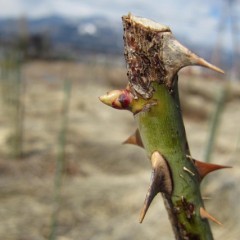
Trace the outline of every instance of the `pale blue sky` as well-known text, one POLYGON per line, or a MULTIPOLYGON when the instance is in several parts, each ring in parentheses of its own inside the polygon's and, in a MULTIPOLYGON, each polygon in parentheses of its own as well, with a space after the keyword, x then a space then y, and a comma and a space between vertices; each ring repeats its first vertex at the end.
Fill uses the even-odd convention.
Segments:
MULTIPOLYGON (((0 0, 0 17, 6 17, 27 15, 27 16, 35 18, 55 14, 70 17, 80 17, 89 16, 94 14, 103 15, 120 22, 121 16, 130 12, 136 15, 146 17, 170 26, 174 33, 178 34, 182 33, 189 39, 195 43, 201 43, 205 42, 212 44, 216 41, 217 33, 217 27, 219 22, 219 18, 227 0, 164 0, 166 1, 160 0, 0 0)), ((239 15, 240 11, 239 0, 235 8, 235 14, 239 15)))

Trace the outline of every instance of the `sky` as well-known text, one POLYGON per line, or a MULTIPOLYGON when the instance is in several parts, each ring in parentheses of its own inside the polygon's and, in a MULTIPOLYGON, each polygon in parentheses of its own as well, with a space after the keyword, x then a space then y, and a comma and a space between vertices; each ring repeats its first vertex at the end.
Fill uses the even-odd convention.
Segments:
MULTIPOLYGON (((216 42, 217 35, 217 31, 219 24, 219 19, 221 18, 223 10, 226 9, 226 0, 144 0, 0 0, 0 18, 5 17, 17 17, 25 15, 34 18, 52 15, 60 15, 73 18, 78 17, 84 17, 94 15, 102 15, 120 23, 121 16, 129 13, 130 12, 135 15, 148 18, 169 26, 174 33, 185 35, 187 38, 195 43, 211 43, 216 42)), ((240 0, 235 0, 236 2, 234 9, 236 17, 240 12, 240 0)), ((240 28, 240 20, 238 20, 239 30, 240 28)), ((225 34, 227 37, 227 29, 225 34)))

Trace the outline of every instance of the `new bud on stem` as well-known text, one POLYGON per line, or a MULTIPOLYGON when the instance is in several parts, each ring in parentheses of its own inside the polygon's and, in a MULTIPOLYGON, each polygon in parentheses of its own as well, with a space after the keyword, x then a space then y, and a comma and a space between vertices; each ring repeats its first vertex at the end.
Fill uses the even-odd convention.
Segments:
POLYGON ((127 88, 123 90, 115 90, 111 91, 104 95, 98 98, 103 102, 103 103, 116 109, 124 110, 128 110, 135 114, 143 110, 145 110, 156 103, 155 102, 154 100, 150 101, 145 100, 145 99, 134 96, 130 89, 127 88))
POLYGON ((125 89, 123 90, 115 90, 111 91, 104 95, 98 98, 103 102, 103 103, 107 105, 117 109, 121 109, 130 110, 131 108, 131 104, 133 100, 133 97, 129 90, 125 89))

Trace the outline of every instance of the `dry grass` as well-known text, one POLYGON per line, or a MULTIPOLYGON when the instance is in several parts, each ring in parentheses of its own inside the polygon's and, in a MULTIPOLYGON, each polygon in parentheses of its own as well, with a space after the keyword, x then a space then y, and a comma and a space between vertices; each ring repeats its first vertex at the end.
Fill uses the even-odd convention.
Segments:
MULTIPOLYGON (((70 101, 68 134, 66 140, 66 163, 64 169, 64 178, 61 193, 61 203, 58 216, 57 239, 61 240, 80 239, 86 240, 141 239, 173 239, 172 233, 161 198, 156 198, 143 224, 138 224, 138 217, 146 192, 150 175, 150 165, 143 150, 132 146, 122 146, 121 142, 135 129, 134 121, 130 113, 113 110, 101 104, 98 100, 98 96, 113 88, 124 86, 126 82, 125 69, 118 66, 57 62, 53 63, 45 62, 34 62, 24 65, 23 72, 26 88, 24 99, 25 108, 23 154, 23 159, 11 159, 8 155, 8 137, 11 131, 7 116, 1 111, 0 116, 0 239, 11 240, 35 240, 48 239, 51 228, 51 217, 54 205, 54 176, 58 137, 61 125, 61 110, 64 94, 62 90, 64 78, 72 79, 72 96, 70 101)), ((206 202, 207 209, 224 223, 223 227, 213 225, 214 234, 217 240, 230 239, 239 239, 239 219, 240 208, 238 203, 239 189, 238 184, 240 177, 237 144, 240 131, 238 124, 240 117, 239 107, 240 87, 234 83, 223 116, 213 157, 213 162, 226 165, 233 165, 233 169, 212 174, 203 188, 203 193, 213 199, 206 202)), ((187 132, 193 156, 199 159, 203 158, 203 153, 207 138, 209 117, 214 108, 214 100, 221 82, 195 78, 189 81, 187 76, 183 76, 180 83, 187 132)))

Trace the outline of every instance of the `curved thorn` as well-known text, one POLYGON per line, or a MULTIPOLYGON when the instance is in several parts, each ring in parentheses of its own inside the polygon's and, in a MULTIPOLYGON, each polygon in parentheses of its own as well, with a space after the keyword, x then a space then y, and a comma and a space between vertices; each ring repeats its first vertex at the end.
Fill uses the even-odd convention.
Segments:
POLYGON ((186 67, 184 66, 197 65, 202 66, 218 72, 223 73, 225 72, 221 69, 208 62, 194 53, 192 52, 175 39, 173 38, 172 44, 171 47, 173 50, 173 56, 174 54, 174 53, 181 57, 175 59, 181 59, 181 62, 175 60, 174 63, 176 67, 175 72, 177 69, 177 71, 181 68, 186 67))
POLYGON ((160 180, 158 175, 154 169, 152 172, 151 180, 146 196, 143 207, 142 208, 140 215, 139 222, 142 223, 149 207, 152 202, 152 201, 156 195, 160 192, 160 186, 159 182, 160 180))
POLYGON ((231 166, 227 166, 214 164, 203 162, 193 159, 195 166, 196 167, 198 172, 201 179, 201 180, 208 174, 214 171, 226 168, 231 168, 231 166))
POLYGON ((156 151, 152 153, 151 160, 152 165, 154 172, 155 170, 158 175, 159 179, 159 186, 160 192, 167 193, 165 194, 171 195, 173 189, 173 185, 172 181, 171 172, 167 162, 161 154, 157 151, 156 151))
POLYGON ((200 207, 200 211, 199 209, 200 213, 200 215, 202 219, 208 219, 216 223, 217 224, 222 226, 223 224, 220 222, 206 211, 203 207, 200 207))
POLYGON ((138 129, 133 133, 135 134, 133 134, 126 139, 123 143, 124 144, 131 144, 136 145, 140 147, 144 148, 141 138, 140 134, 138 129))
POLYGON ((166 194, 171 195, 173 187, 172 182, 170 169, 169 168, 167 162, 163 157, 158 151, 154 151, 151 157, 151 161, 153 169, 152 173, 151 180, 148 191, 145 198, 144 205, 141 211, 139 221, 141 224, 151 203, 155 196, 160 192, 162 192, 166 194))
POLYGON ((198 65, 211 69, 212 70, 223 74, 224 72, 223 70, 219 68, 212 64, 211 64, 202 58, 198 57, 195 59, 195 63, 193 64, 198 65))

